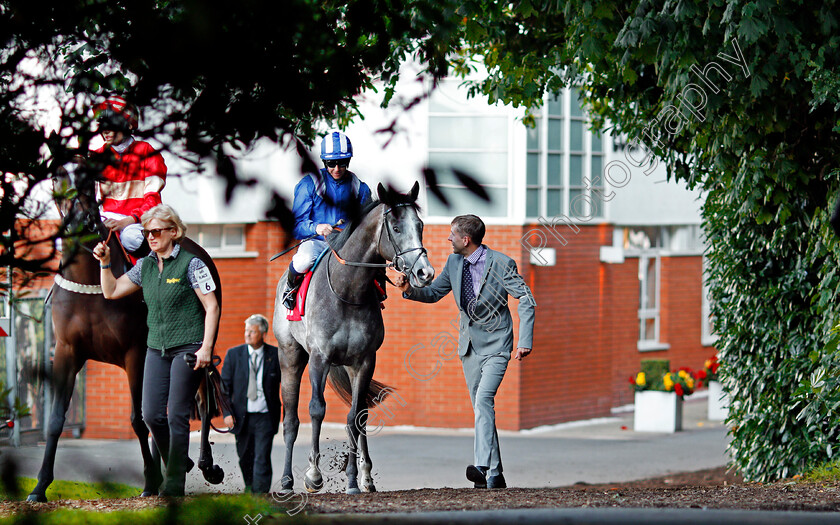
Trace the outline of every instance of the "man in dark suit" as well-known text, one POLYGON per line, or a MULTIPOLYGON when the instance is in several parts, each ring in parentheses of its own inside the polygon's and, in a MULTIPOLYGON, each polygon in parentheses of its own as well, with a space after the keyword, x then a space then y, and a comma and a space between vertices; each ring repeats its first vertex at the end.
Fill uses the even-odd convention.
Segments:
POLYGON ((511 358, 521 360, 531 353, 536 303, 530 289, 522 278, 513 259, 482 244, 485 233, 485 224, 476 215, 464 215, 453 218, 449 240, 453 250, 441 273, 430 286, 414 290, 401 273, 394 282, 402 291, 405 298, 417 301, 431 303, 439 301, 451 291, 460 312, 458 353, 461 361, 475 416, 474 464, 467 467, 465 476, 478 488, 506 488, 495 421, 494 399, 511 358), (508 306, 508 295, 519 299, 519 341, 512 355, 514 339, 512 318, 508 306))
POLYGON ((224 420, 235 436, 238 456, 246 490, 255 493, 268 493, 271 487, 272 469, 270 456, 274 436, 278 431, 281 416, 280 385, 281 372, 279 364, 277 347, 265 343, 264 338, 269 328, 267 318, 256 313, 245 321, 245 344, 228 349, 221 374, 223 384, 231 402, 233 414, 226 413, 224 420))

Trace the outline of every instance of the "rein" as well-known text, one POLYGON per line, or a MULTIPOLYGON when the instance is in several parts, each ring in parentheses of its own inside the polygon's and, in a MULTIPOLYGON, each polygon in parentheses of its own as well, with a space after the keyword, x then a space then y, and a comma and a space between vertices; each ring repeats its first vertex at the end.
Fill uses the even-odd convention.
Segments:
MULTIPOLYGON (((121 249, 121 250, 125 257, 125 261, 127 261, 130 265, 131 259, 122 243, 118 237, 118 244, 121 249)), ((109 229, 109 232, 107 237, 104 241, 106 245, 108 244, 114 231, 109 229)), ((91 249, 91 253, 93 253, 92 251, 91 249)))
MULTIPOLYGON (((230 433, 233 427, 223 430, 216 428, 212 421, 212 416, 210 413, 210 406, 213 405, 218 411, 223 413, 226 411, 233 415, 233 411, 229 401, 222 388, 218 372, 216 367, 220 365, 222 361, 221 357, 214 354, 211 358, 211 362, 208 366, 204 367, 206 386, 205 413, 203 419, 206 417, 210 418, 210 428, 219 433, 230 433)), ((186 353, 183 357, 188 366, 194 369, 196 362, 196 358, 195 354, 186 353)), ((234 415, 234 426, 236 423, 234 415)))
MULTIPOLYGON (((343 265, 359 267, 378 268, 395 268, 396 270, 404 273, 406 269, 411 270, 420 258, 418 257, 410 268, 406 268, 403 255, 416 251, 420 251, 427 254, 425 247, 417 247, 408 249, 400 252, 391 234, 388 224, 387 215, 391 212, 394 207, 402 207, 409 206, 412 204, 403 203, 391 207, 383 211, 384 222, 383 229, 388 232, 388 237, 395 254, 394 261, 389 263, 369 263, 363 262, 347 261, 341 257, 335 249, 330 245, 330 249, 337 261, 343 265)), ((382 231, 380 231, 380 243, 381 241, 382 231)))
MULTIPOLYGON (((400 252, 391 234, 388 221, 388 214, 396 207, 403 207, 412 205, 407 203, 401 203, 383 210, 383 230, 388 231, 388 238, 391 244, 395 254, 394 261, 386 263, 373 263, 350 261, 344 260, 330 244, 330 256, 334 256, 339 263, 346 266, 372 268, 394 268, 398 271, 404 273, 413 269, 419 260, 419 255, 415 260, 411 267, 407 268, 404 260, 404 255, 416 251, 421 251, 421 255, 427 253, 424 247, 417 247, 408 249, 400 252)), ((329 259, 326 263, 327 280, 330 291, 342 302, 351 306, 364 306, 371 303, 369 302, 356 303, 346 300, 337 293, 332 284, 329 262, 329 259)), ((381 244, 382 231, 381 229, 378 244, 381 244)), ((386 280, 394 285, 386 275, 386 280)), ((328 246, 329 241, 327 237, 328 246)))
MULTIPOLYGON (((68 280, 59 274, 56 274, 54 280, 56 284, 61 288, 71 292, 92 295, 98 295, 103 293, 101 285, 93 285, 83 284, 68 280)), ((125 260, 130 263, 130 258, 121 242, 117 241, 125 257, 125 260)), ((104 241, 107 245, 114 231, 109 230, 108 236, 104 241)), ((78 244, 84 249, 92 254, 94 251, 83 244, 78 244)))

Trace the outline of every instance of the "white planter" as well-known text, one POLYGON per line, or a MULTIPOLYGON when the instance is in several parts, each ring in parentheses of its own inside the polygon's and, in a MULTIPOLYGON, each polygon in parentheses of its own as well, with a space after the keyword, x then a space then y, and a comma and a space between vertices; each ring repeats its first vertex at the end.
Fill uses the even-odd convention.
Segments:
POLYGON ((671 433, 682 430, 682 406, 683 400, 673 392, 651 391, 635 392, 634 431, 645 432, 660 432, 671 433))
POLYGON ((711 380, 708 384, 708 406, 707 419, 711 421, 723 421, 727 418, 728 412, 728 396, 723 390, 721 382, 711 380))

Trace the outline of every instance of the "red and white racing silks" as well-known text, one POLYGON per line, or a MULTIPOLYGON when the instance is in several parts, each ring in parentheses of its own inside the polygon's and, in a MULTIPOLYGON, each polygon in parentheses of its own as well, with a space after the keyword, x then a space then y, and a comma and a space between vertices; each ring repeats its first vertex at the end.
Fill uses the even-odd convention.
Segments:
MULTIPOLYGON (((103 212, 109 212, 127 216, 133 216, 137 223, 144 212, 161 203, 160 193, 164 187, 167 168, 163 158, 149 143, 130 139, 130 144, 120 153, 118 148, 112 148, 117 158, 117 165, 106 167, 102 174, 106 180, 100 183, 100 192, 103 199, 102 208, 103 212)), ((99 153, 104 152, 104 147, 95 151, 99 153)))

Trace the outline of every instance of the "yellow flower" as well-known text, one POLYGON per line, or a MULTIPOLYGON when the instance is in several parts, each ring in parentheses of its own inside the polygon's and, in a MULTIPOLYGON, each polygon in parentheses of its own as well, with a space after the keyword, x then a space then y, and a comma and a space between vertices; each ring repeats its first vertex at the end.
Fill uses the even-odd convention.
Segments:
POLYGON ((710 359, 705 361, 705 367, 706 369, 710 369, 712 364, 710 359))
POLYGON ((686 379, 688 375, 685 370, 680 370, 678 373, 679 377, 686 379))
POLYGON ((690 377, 686 379, 686 383, 688 387, 688 388, 693 389, 694 385, 694 380, 690 377))
POLYGON ((646 382, 646 380, 644 372, 639 372, 636 377, 635 381, 637 386, 645 386, 646 382))
POLYGON ((672 390, 674 383, 671 377, 671 376, 670 372, 663 377, 664 388, 665 386, 666 391, 668 391, 672 390))

